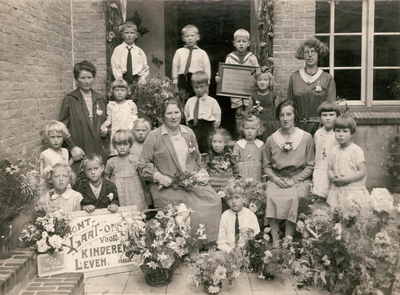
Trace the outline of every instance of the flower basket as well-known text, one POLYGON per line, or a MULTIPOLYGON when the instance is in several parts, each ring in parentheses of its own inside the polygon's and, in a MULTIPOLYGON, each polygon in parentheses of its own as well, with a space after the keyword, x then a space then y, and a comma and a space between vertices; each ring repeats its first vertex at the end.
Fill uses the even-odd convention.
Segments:
POLYGON ((220 282, 216 285, 209 281, 206 281, 202 283, 204 292, 211 295, 220 293, 220 292, 222 288, 222 282, 220 282))
POLYGON ((178 265, 179 264, 175 262, 170 268, 171 269, 163 268, 158 268, 154 269, 144 264, 140 267, 145 277, 146 283, 148 285, 154 287, 160 287, 169 285, 171 283, 174 272, 176 269, 178 265))

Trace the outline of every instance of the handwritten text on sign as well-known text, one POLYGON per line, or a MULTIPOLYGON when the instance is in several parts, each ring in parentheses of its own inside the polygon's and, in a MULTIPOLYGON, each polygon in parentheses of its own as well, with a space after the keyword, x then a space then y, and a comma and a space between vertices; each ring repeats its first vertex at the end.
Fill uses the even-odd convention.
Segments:
POLYGON ((252 92, 255 88, 254 83, 254 77, 252 74, 254 67, 221 63, 219 65, 220 79, 217 88, 217 95, 236 97, 249 98, 252 92))
POLYGON ((63 251, 53 254, 42 254, 38 255, 37 260, 38 272, 38 276, 41 277, 53 275, 66 272, 65 252, 63 251))
MULTIPOLYGON (((109 268, 118 267, 122 265, 132 264, 123 253, 123 246, 119 243, 120 231, 125 229, 126 223, 120 220, 122 219, 120 212, 113 214, 104 209, 99 209, 92 215, 79 213, 75 218, 73 225, 76 231, 73 236, 69 238, 68 245, 76 249, 79 252, 69 249, 67 253, 68 267, 69 272, 80 272, 95 271, 109 268)), ((122 215, 126 215, 129 211, 128 207, 121 207, 125 209, 122 215)))

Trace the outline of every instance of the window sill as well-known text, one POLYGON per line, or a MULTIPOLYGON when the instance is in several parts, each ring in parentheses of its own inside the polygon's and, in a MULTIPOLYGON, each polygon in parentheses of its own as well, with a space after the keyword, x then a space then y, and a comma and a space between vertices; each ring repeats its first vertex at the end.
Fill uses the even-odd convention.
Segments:
POLYGON ((370 111, 356 112, 349 112, 349 116, 350 115, 354 118, 357 123, 357 125, 395 125, 400 124, 400 111, 395 112, 397 111, 391 110, 393 111, 385 112, 374 112, 370 111))

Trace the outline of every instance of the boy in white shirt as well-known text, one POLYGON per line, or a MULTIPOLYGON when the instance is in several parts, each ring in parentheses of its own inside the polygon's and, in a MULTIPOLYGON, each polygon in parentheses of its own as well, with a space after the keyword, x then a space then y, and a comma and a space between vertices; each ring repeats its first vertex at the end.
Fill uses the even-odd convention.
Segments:
POLYGON ((190 97, 186 104, 184 111, 187 125, 194 131, 198 142, 200 153, 207 153, 209 149, 208 140, 209 136, 213 130, 218 128, 221 122, 221 110, 217 101, 213 97, 208 96, 209 82, 207 73, 203 71, 197 71, 192 75, 191 79, 194 91, 196 96, 190 97))
POLYGON ((130 85, 134 82, 145 83, 146 79, 149 74, 149 69, 146 55, 143 50, 134 44, 138 36, 137 27, 133 22, 127 21, 121 26, 120 31, 124 40, 125 41, 114 49, 111 59, 111 67, 115 79, 124 79, 130 85))
POLYGON ((245 189, 244 184, 239 180, 233 180, 224 186, 225 197, 230 209, 224 212, 221 217, 219 228, 219 232, 217 240, 218 249, 228 253, 237 246, 237 243, 239 239, 238 234, 239 236, 240 229, 245 229, 249 228, 254 230, 254 234, 258 234, 260 231, 259 224, 256 216, 250 209, 243 207, 245 189))
POLYGON ((182 39, 185 43, 184 47, 178 49, 175 53, 172 66, 172 79, 175 86, 175 93, 177 93, 184 88, 189 95, 189 97, 194 96, 194 94, 191 82, 191 78, 192 74, 198 71, 203 71, 207 73, 209 83, 211 75, 211 67, 209 58, 206 52, 198 47, 197 44, 200 38, 198 28, 192 25, 186 25, 182 30, 182 39))

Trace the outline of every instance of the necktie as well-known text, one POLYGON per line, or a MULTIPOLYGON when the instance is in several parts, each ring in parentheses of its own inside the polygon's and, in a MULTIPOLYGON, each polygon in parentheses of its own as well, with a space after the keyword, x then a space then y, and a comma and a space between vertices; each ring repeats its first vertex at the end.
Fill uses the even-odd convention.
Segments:
POLYGON ((236 213, 235 226, 235 240, 237 244, 239 233, 239 224, 238 213, 236 213))
POLYGON ((199 111, 199 105, 200 97, 197 97, 197 98, 194 110, 193 119, 193 126, 196 126, 198 121, 199 111))
POLYGON ((192 52, 194 48, 192 47, 188 47, 189 51, 189 55, 187 61, 184 73, 185 76, 189 71, 190 66, 192 57, 192 52))
POLYGON ((131 49, 133 48, 129 48, 127 45, 128 52, 127 61, 127 81, 130 85, 133 81, 133 77, 132 72, 133 72, 132 67, 132 60, 131 49))

